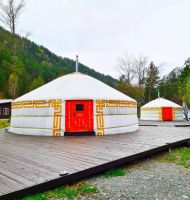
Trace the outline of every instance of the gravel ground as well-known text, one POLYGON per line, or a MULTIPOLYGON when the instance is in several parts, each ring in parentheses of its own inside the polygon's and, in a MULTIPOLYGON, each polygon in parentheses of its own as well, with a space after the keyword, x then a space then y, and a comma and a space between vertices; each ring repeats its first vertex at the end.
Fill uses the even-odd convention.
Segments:
POLYGON ((157 161, 151 160, 147 160, 131 167, 126 167, 126 176, 119 177, 107 178, 103 176, 98 176, 87 180, 88 184, 98 187, 98 192, 91 194, 87 196, 78 196, 77 199, 89 200, 94 199, 102 200, 106 199, 115 200, 190 200, 190 170, 178 165, 170 163, 162 163, 157 161))

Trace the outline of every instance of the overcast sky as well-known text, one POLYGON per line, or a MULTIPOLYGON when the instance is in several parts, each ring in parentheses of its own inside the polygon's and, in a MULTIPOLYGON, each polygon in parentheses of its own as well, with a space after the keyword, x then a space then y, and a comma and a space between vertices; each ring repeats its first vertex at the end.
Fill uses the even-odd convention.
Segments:
POLYGON ((190 27, 189 23, 190 17, 190 0, 99 0, 26 0, 27 3, 25 11, 20 18, 17 33, 24 35, 27 31, 31 32, 30 39, 37 43, 46 47, 55 53, 60 56, 67 57, 74 59, 76 54, 79 54, 80 62, 100 72, 111 75, 118 78, 117 63, 117 59, 123 52, 127 51, 135 55, 142 54, 148 57, 157 64, 163 62, 167 63, 161 73, 168 73, 172 68, 183 65, 184 61, 190 56, 190 27))

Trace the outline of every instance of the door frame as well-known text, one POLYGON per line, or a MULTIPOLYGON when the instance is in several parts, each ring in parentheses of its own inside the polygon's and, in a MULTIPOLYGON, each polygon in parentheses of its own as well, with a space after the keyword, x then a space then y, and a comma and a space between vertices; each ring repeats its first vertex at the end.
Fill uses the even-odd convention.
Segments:
POLYGON ((95 136, 94 125, 94 100, 90 99, 73 99, 69 100, 70 99, 66 100, 65 101, 65 129, 64 136, 95 136), (73 131, 75 132, 70 131, 66 131, 66 127, 67 121, 66 123, 67 117, 67 107, 66 105, 68 101, 92 101, 92 119, 93 127, 92 131, 73 131))
POLYGON ((174 111, 173 107, 168 107, 170 106, 166 107, 162 107, 162 121, 173 121, 173 117, 174 119, 173 115, 174 117, 174 111), (171 109, 172 113, 171 120, 164 120, 163 115, 163 109, 171 109))

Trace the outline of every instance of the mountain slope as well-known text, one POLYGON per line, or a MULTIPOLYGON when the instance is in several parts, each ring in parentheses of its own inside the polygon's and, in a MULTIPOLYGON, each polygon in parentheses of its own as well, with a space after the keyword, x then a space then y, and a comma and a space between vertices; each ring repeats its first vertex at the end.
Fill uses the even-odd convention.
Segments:
MULTIPOLYGON (((25 38, 16 35, 16 69, 13 69, 12 64, 13 60, 11 52, 12 52, 11 47, 12 36, 10 32, 7 31, 0 27, 0 98, 9 98, 13 96, 11 90, 13 82, 15 81, 17 85, 16 88, 16 96, 19 96, 36 88, 58 77, 75 71, 75 61, 68 58, 63 58, 58 56, 51 52, 47 48, 38 45, 25 38)), ((113 87, 115 87, 117 80, 108 75, 102 74, 82 64, 79 65, 80 72, 87 74, 113 87)))

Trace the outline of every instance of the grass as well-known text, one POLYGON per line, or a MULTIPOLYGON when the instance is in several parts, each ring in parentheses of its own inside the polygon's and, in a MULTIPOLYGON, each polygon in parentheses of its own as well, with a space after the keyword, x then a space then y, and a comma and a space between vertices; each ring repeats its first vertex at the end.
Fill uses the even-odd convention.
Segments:
POLYGON ((57 188, 53 190, 42 193, 41 193, 31 196, 24 197, 22 200, 45 200, 58 199, 63 198, 72 199, 76 198, 79 194, 83 194, 83 195, 96 192, 97 190, 97 188, 86 184, 84 183, 80 183, 70 186, 64 186, 57 188))
POLYGON ((10 124, 9 120, 0 120, 0 128, 4 128, 10 125, 10 124))
MULTIPOLYGON (((22 200, 43 200, 62 199, 72 199, 77 198, 78 195, 85 195, 97 192, 97 188, 89 185, 84 182, 81 182, 74 185, 69 185, 60 187, 53 190, 31 196, 24 197, 22 200)), ((162 162, 166 162, 175 163, 183 166, 186 168, 190 168, 190 148, 186 147, 177 147, 179 148, 170 149, 169 152, 153 157, 153 159, 162 162)), ((113 177, 123 176, 127 173, 126 169, 120 168, 114 168, 108 170, 104 172, 104 176, 108 178, 113 177)), ((130 165, 129 168, 133 167, 138 168, 141 166, 137 163, 130 165)), ((98 199, 101 200, 101 197, 98 199)))
POLYGON ((127 173, 126 172, 124 169, 120 168, 116 168, 114 169, 110 169, 106 171, 104 175, 106 175, 104 176, 108 178, 113 177, 123 176, 127 173))
POLYGON ((179 148, 170 149, 169 152, 168 152, 163 155, 158 157, 157 160, 164 162, 169 162, 178 164, 184 166, 186 168, 190 168, 190 148, 186 147, 177 147, 179 148))

